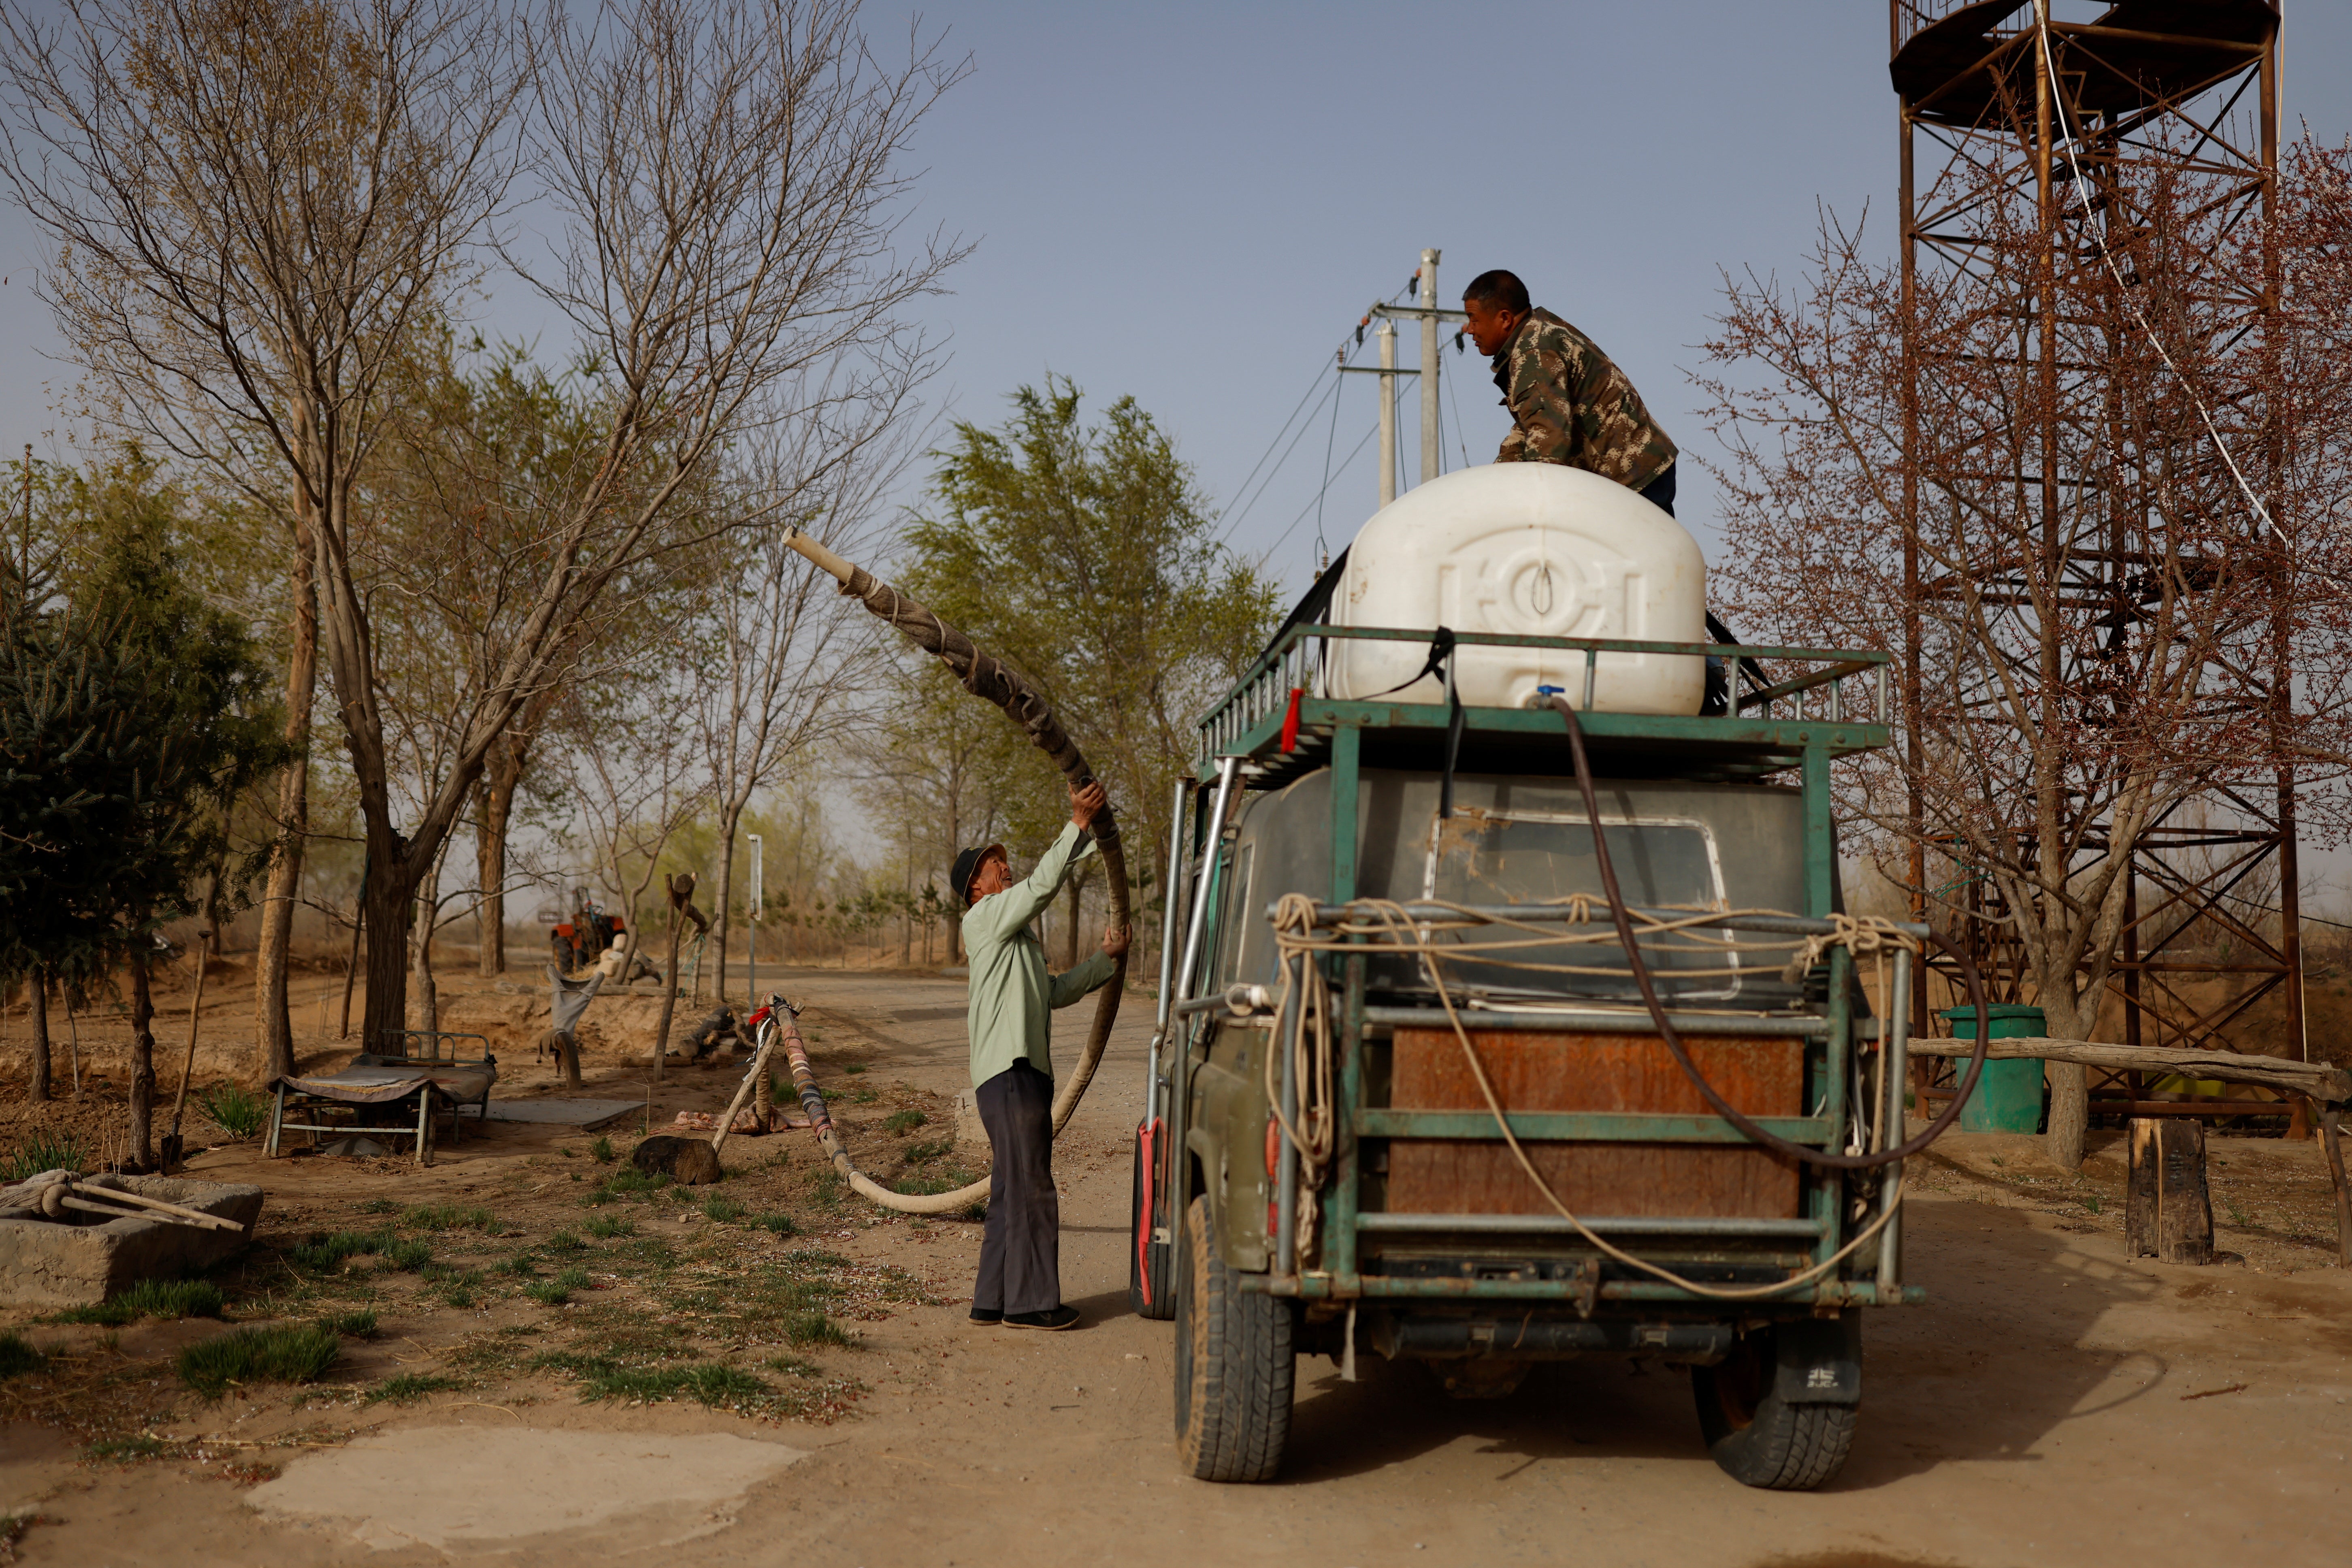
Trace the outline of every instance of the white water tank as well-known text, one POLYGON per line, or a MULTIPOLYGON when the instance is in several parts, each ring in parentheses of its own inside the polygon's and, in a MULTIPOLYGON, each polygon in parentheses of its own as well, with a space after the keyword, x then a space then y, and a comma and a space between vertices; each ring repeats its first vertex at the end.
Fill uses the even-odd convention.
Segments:
MULTIPOLYGON (((1329 616, 1333 625, 1566 637, 1705 642, 1704 560, 1695 541, 1673 518, 1628 489, 1585 470, 1538 463, 1502 463, 1465 468, 1423 484, 1375 513, 1352 543, 1329 616)), ((1580 652, 1465 647, 1455 653, 1458 695, 1467 706, 1528 706, 1540 684, 1561 688, 1581 708, 1585 658, 1580 652)), ((1703 658, 1612 652, 1599 656, 1592 707, 1605 712, 1697 714, 1706 692, 1703 658)), ((1427 643, 1340 640, 1330 644, 1325 690, 1338 700, 1370 699, 1412 678, 1427 658, 1427 643)), ((1391 694, 1401 702, 1442 703, 1444 685, 1432 676, 1391 694)))

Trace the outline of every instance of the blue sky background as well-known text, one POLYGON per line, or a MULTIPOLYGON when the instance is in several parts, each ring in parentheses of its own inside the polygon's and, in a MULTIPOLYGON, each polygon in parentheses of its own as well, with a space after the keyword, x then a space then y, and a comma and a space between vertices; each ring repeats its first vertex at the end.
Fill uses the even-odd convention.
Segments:
MULTIPOLYGON (((1075 379, 1096 405, 1131 393, 1172 433, 1244 552, 1258 554, 1295 590, 1310 576, 1328 413, 1243 516, 1234 502, 1244 479, 1368 305, 1405 284, 1424 245, 1441 247, 1447 304, 1479 269, 1507 265, 1621 362, 1679 443, 1706 456, 1686 375, 1720 297, 1719 268, 1795 269, 1824 204, 1892 244, 1896 149, 1885 7, 1872 0, 1659 0, 1648 5, 940 5, 920 16, 975 68, 927 124, 919 227, 936 224, 980 243, 924 317, 953 344, 933 409, 993 423, 1013 387, 1053 373, 1075 379)), ((21 214, 0 210, 0 451, 33 440, 48 456, 61 426, 51 410, 70 373, 43 358, 56 342, 26 284, 41 253, 21 214)), ((2289 4, 2285 80, 2289 117, 2334 140, 2352 130, 2352 7, 2289 4)), ((1448 339, 1448 464, 1488 459, 1506 426, 1475 353, 1456 358, 1448 339)), ((1344 543, 1377 497, 1369 445, 1329 489, 1323 528, 1344 543)), ((1356 446, 1376 416, 1372 378, 1349 377, 1338 416, 1335 458, 1356 446)), ((491 335, 532 336, 546 322, 518 288, 490 299, 478 323, 491 335)), ((1682 476, 1681 515, 1712 548, 1713 486, 1693 463, 1682 476)), ((877 44, 899 38, 910 13, 877 3, 866 15, 877 44)), ((1416 408, 1408 383, 1403 438, 1412 478, 1416 408)), ((1407 330, 1399 359, 1415 363, 1418 339, 1407 330)), ((2102 8, 2062 0, 2062 16, 2102 8)))

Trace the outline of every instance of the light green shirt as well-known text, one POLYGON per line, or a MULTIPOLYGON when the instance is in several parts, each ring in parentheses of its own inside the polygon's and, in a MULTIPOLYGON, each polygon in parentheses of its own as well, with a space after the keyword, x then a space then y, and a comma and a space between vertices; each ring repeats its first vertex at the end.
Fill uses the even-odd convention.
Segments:
POLYGON ((1115 972, 1114 960, 1100 951, 1062 974, 1049 975, 1042 943, 1030 924, 1058 892, 1074 864, 1094 851, 1092 839, 1073 824, 1067 825, 1025 880, 976 901, 961 923, 969 965, 968 1031, 970 1036, 971 1081, 975 1088, 1025 1058, 1042 1074, 1053 1076, 1050 1039, 1050 1011, 1074 1003, 1106 983, 1115 972))

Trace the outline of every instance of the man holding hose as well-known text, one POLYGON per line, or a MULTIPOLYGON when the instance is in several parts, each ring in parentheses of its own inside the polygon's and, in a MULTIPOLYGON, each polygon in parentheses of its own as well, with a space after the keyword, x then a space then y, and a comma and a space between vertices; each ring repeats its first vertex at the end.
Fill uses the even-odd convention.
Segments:
POLYGON ((1072 817, 1027 879, 1015 882, 1002 844, 961 851, 950 878, 956 898, 968 906, 961 926, 969 964, 968 1026, 974 1095, 993 1153, 987 1213, 971 1316, 973 1322, 1059 1331, 1076 1324, 1080 1313, 1062 1301, 1058 1271, 1058 1202, 1052 1173, 1054 1077, 1050 1041, 1050 1011, 1076 1002, 1109 980, 1130 939, 1125 927, 1107 931, 1098 952, 1061 975, 1048 974, 1043 946, 1031 924, 1058 893, 1076 862, 1094 849, 1088 829, 1108 798, 1099 783, 1070 789, 1072 817))

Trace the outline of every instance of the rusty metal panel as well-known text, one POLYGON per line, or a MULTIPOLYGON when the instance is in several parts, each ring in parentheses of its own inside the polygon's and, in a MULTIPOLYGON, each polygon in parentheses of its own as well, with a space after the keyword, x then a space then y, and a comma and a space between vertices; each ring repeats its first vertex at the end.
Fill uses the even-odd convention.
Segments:
MULTIPOLYGON (((1757 1149, 1655 1143, 1530 1142, 1528 1158, 1570 1209, 1590 1215, 1796 1217, 1801 1210, 1796 1164, 1757 1149)), ((1505 1110, 1704 1114, 1709 1110, 1655 1036, 1473 1031, 1470 1037, 1505 1110)), ((1526 1214, 1551 1211, 1504 1143, 1397 1139, 1391 1143, 1386 1206, 1392 1212, 1526 1214)), ((1791 1116, 1802 1114, 1803 1043, 1789 1038, 1717 1037, 1685 1040, 1696 1064, 1734 1107, 1752 1116, 1791 1116)), ((1415 1110, 1482 1110, 1486 1102, 1452 1031, 1400 1028, 1393 1040, 1392 1107, 1415 1110)))

